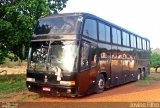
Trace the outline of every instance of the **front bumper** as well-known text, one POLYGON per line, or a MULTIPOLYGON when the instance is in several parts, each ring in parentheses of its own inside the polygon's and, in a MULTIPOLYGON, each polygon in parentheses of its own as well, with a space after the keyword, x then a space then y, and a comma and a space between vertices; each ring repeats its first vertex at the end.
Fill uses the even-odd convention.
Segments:
POLYGON ((77 95, 77 89, 76 88, 78 87, 74 86, 69 86, 55 85, 42 84, 34 82, 28 82, 27 80, 26 84, 29 91, 43 94, 47 94, 55 96, 61 96, 72 97, 76 97, 77 95), (44 92, 43 87, 47 87, 50 88, 50 91, 45 91, 44 92))

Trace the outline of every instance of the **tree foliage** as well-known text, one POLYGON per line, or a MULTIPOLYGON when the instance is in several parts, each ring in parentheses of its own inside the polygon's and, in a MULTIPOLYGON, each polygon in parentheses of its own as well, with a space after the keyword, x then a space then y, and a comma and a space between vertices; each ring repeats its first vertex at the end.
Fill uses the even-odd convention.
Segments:
POLYGON ((4 59, 4 57, 6 57, 8 53, 8 52, 13 53, 18 57, 21 59, 25 59, 27 57, 22 55, 27 55, 27 52, 29 45, 32 33, 34 29, 35 24, 37 21, 41 16, 45 16, 51 14, 55 14, 62 10, 66 5, 67 0, 0 0, 0 62, 1 64, 4 59), (25 53, 24 54, 22 53, 25 49, 25 53))
POLYGON ((160 66, 160 52, 154 51, 156 52, 153 51, 151 55, 151 67, 155 68, 155 72, 157 72, 157 70, 160 66))

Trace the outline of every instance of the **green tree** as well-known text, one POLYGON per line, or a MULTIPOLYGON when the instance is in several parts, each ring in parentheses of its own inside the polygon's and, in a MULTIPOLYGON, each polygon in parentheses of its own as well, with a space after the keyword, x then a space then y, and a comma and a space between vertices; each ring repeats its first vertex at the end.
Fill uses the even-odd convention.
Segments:
POLYGON ((27 52, 29 45, 32 33, 33 33, 34 28, 37 21, 41 16, 45 16, 51 14, 55 14, 62 10, 66 5, 67 0, 1 0, 0 3, 0 63, 3 63, 4 57, 6 57, 8 53, 8 52, 13 53, 18 57, 21 59, 25 59, 27 54, 27 52))
POLYGON ((160 66, 160 53, 156 52, 152 52, 151 57, 151 67, 155 68, 155 72, 157 72, 157 70, 160 66))

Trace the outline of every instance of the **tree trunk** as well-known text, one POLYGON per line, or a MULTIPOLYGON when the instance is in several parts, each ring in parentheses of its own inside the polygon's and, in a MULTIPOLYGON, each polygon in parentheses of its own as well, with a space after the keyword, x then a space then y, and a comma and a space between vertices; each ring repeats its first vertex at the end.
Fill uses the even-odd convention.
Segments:
POLYGON ((157 73, 158 68, 155 68, 155 72, 157 73))

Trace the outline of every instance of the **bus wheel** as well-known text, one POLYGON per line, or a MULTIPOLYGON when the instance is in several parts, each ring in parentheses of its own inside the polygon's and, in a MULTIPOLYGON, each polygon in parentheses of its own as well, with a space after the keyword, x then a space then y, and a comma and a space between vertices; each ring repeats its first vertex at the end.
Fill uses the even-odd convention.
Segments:
POLYGON ((145 73, 143 69, 141 72, 141 79, 142 81, 145 77, 145 73))
POLYGON ((140 80, 141 78, 141 74, 139 70, 137 77, 137 80, 140 80))
POLYGON ((139 70, 137 77, 137 80, 143 80, 145 78, 145 74, 144 70, 139 70))
POLYGON ((105 87, 105 79, 103 75, 101 74, 100 73, 97 77, 96 82, 96 93, 100 93, 104 91, 105 87))

